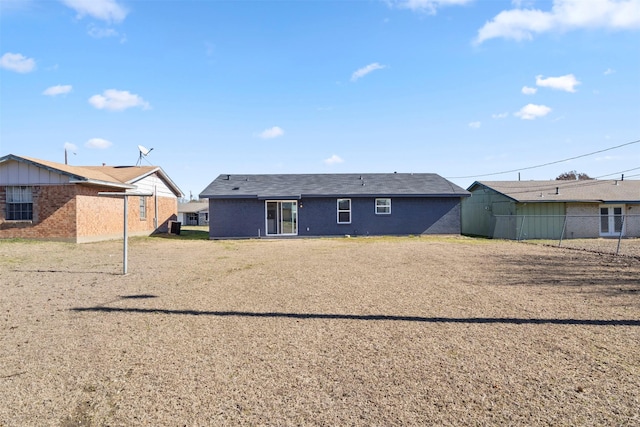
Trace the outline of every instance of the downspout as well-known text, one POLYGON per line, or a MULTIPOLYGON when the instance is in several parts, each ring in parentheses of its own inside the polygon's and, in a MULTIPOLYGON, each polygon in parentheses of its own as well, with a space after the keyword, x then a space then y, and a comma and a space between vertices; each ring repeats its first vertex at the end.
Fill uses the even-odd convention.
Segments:
POLYGON ((154 205, 155 209, 154 224, 154 231, 158 231, 158 203, 157 190, 157 186, 158 185, 154 184, 154 205))

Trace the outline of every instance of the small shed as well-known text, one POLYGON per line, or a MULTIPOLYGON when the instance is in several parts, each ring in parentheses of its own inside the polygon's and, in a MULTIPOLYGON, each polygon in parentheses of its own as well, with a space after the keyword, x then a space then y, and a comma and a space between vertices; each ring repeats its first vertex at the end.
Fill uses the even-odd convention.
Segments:
POLYGON ((470 196, 468 192, 436 174, 424 173, 388 173, 384 174, 324 174, 220 175, 200 194, 200 198, 208 199, 210 216, 209 229, 211 238, 286 237, 300 236, 460 234, 460 199, 470 196))
POLYGON ((584 180, 580 181, 476 181, 468 189, 472 196, 462 202, 462 234, 509 239, 545 239, 613 237, 640 237, 640 180, 584 180))

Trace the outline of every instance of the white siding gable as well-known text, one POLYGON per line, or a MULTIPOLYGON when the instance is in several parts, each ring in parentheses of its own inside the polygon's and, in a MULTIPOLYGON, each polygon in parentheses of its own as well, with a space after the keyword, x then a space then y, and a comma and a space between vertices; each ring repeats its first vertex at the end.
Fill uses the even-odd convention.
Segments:
POLYGON ((59 184, 64 184, 69 183, 69 176, 40 167, 25 163, 14 161, 8 161, 0 164, 0 183, 3 185, 36 185, 59 184))
POLYGON ((138 181, 131 183, 137 186, 137 190, 129 190, 129 192, 133 192, 154 193, 154 188, 157 192, 157 196, 162 197, 176 197, 176 196, 161 178, 159 178, 155 173, 145 177, 138 181))

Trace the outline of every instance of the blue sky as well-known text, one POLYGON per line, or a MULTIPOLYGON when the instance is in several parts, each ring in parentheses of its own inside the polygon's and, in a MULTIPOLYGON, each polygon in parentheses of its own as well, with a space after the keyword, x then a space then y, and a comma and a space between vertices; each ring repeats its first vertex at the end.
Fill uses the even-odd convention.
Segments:
POLYGON ((551 179, 570 169, 595 177, 616 178, 625 170, 628 177, 640 173, 640 144, 626 144, 640 139, 640 0, 489 1, 485 0, 273 1, 0 0, 0 156, 11 153, 64 162, 64 148, 68 147, 70 165, 136 164, 139 144, 154 149, 142 164, 160 165, 186 194, 196 196, 220 173, 308 173, 435 172, 465 188, 476 180, 505 180, 522 179, 551 179), (529 168, 625 144, 619 148, 539 168, 529 168))

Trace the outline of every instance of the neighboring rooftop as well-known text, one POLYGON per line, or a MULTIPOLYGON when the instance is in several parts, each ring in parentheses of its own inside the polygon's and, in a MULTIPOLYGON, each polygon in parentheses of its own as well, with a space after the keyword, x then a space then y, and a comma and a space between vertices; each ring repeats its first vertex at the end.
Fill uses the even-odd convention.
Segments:
POLYGON ((209 206, 209 202, 190 202, 186 203, 178 203, 178 213, 195 213, 208 210, 209 206))
POLYGON ((640 180, 597 180, 566 181, 559 180, 547 181, 476 181, 467 189, 471 191, 479 187, 486 187, 494 190, 518 202, 616 202, 620 203, 627 202, 640 203, 640 180))
POLYGON ((200 198, 290 198, 298 199, 304 197, 376 196, 401 197, 413 196, 428 197, 466 197, 470 195, 467 191, 436 174, 428 173, 389 173, 368 174, 288 174, 242 175, 224 174, 220 175, 200 194, 200 198))
POLYGON ((75 166, 24 156, 19 156, 11 154, 0 157, 0 163, 6 162, 11 160, 34 165, 40 167, 69 176, 71 182, 98 185, 105 185, 127 189, 134 188, 132 183, 156 172, 162 177, 177 195, 181 196, 182 192, 177 186, 166 174, 159 166, 75 166))

